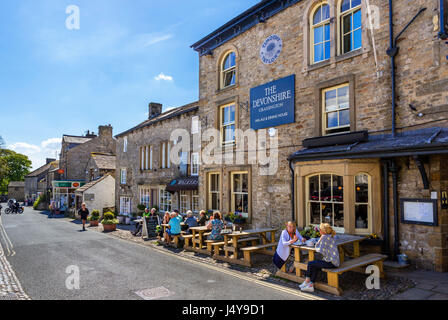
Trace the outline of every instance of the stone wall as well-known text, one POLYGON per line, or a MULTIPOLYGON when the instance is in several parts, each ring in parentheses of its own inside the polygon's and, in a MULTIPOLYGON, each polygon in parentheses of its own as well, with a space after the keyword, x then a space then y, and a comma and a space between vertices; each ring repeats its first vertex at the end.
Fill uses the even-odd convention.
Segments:
MULTIPOLYGON (((243 165, 251 174, 251 189, 252 225, 257 226, 268 225, 282 228, 284 223, 291 218, 291 175, 287 158, 291 154, 302 147, 302 140, 319 135, 320 118, 318 114, 320 90, 328 82, 342 82, 349 77, 354 81, 354 120, 350 131, 367 130, 371 133, 389 133, 392 127, 390 57, 385 53, 389 46, 389 10, 387 1, 369 0, 370 4, 379 8, 379 21, 378 28, 371 30, 367 28, 367 20, 363 19, 363 48, 354 52, 337 56, 334 41, 332 47, 333 56, 330 60, 316 65, 309 66, 308 17, 315 4, 322 1, 303 0, 214 49, 212 54, 199 57, 200 74, 199 93, 201 103, 200 116, 203 129, 218 127, 218 106, 234 101, 237 107, 236 122, 238 128, 245 130, 250 127, 250 112, 241 106, 250 100, 250 89, 257 86, 292 74, 296 74, 295 123, 277 127, 279 146, 279 168, 275 176, 260 176, 260 165, 243 165), (219 91, 219 65, 225 53, 230 50, 236 51, 237 74, 235 86, 219 91), (279 35, 283 42, 282 52, 275 63, 264 66, 259 57, 260 47, 264 40, 273 33, 279 35)), ((396 0, 393 15, 396 36, 423 6, 427 8, 398 40, 399 52, 396 58, 396 116, 396 126, 399 131, 424 127, 447 126, 448 104, 448 46, 437 37, 438 25, 433 23, 433 18, 438 15, 438 0, 418 0, 410 2, 406 0, 396 0), (410 105, 418 110, 413 111, 410 105)), ((439 214, 441 227, 433 228, 406 225, 400 226, 403 252, 409 253, 410 257, 427 268, 446 269, 447 264, 446 237, 446 212, 439 214)), ((229 212, 230 190, 228 173, 236 168, 228 165, 201 165, 200 184, 201 207, 206 207, 206 173, 212 171, 222 172, 222 211, 229 212)), ((410 169, 402 165, 399 188, 400 197, 407 195, 411 197, 421 196, 421 178, 411 161, 410 169)), ((435 189, 446 188, 446 181, 438 178, 441 158, 431 158, 431 180, 435 189)), ((337 30, 336 19, 331 24, 333 37, 337 30)), ((364 19, 366 5, 363 0, 364 19)), ((334 6, 336 1, 329 0, 330 4, 334 6)), ((393 211, 390 216, 393 220, 393 211)))
POLYGON ((99 126, 99 136, 94 138, 67 151, 66 156, 67 166, 66 179, 71 180, 84 180, 86 176, 86 168, 92 152, 105 153, 114 153, 116 149, 116 141, 112 135, 112 127, 106 126, 99 126))
MULTIPOLYGON (((137 205, 140 204, 139 193, 139 187, 146 186, 144 187, 163 188, 173 179, 179 176, 180 172, 177 165, 171 164, 171 168, 162 169, 160 161, 161 143, 170 140, 171 134, 174 129, 184 129, 191 133, 191 117, 195 115, 197 111, 193 111, 168 119, 159 122, 117 137, 116 156, 116 207, 118 212, 120 208, 120 197, 131 197, 131 212, 138 212, 137 205), (141 170, 140 161, 140 147, 145 146, 153 146, 153 170, 141 170), (120 179, 120 173, 122 168, 126 168, 127 172, 126 185, 122 185, 120 179), (127 137, 127 152, 123 152, 124 137, 127 137)), ((177 193, 172 196, 173 209, 178 209, 178 199, 177 193)), ((198 104, 192 104, 180 108, 188 108, 198 104)))

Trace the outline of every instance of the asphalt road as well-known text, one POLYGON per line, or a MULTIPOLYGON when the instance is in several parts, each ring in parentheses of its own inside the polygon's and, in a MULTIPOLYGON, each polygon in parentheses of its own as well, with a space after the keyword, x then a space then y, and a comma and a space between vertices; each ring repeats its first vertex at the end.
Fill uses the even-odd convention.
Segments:
MULTIPOLYGON (((72 299, 92 300, 105 299, 142 299, 135 293, 142 290, 164 287, 168 296, 160 299, 171 299, 182 300, 186 299, 201 300, 223 299, 227 300, 262 299, 273 300, 306 299, 306 297, 297 295, 252 281, 215 270, 203 265, 190 262, 162 253, 157 250, 120 240, 94 231, 80 232, 80 226, 65 219, 52 219, 27 207, 23 215, 10 215, 2 214, 3 225, 13 245, 15 255, 7 257, 25 292, 33 299, 55 299, 59 300, 72 299), (71 274, 65 273, 68 266, 78 266, 80 273, 79 289, 67 289, 66 280, 71 274)), ((3 238, 1 243, 5 251, 6 244, 3 238)))

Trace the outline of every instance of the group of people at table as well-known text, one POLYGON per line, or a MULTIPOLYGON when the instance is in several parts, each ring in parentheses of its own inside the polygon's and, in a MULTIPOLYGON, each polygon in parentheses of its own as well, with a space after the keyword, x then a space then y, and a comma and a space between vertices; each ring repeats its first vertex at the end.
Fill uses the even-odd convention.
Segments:
MULTIPOLYGON (((223 236, 221 232, 225 227, 225 223, 220 212, 215 211, 212 216, 208 220, 205 210, 200 211, 198 219, 194 216, 192 211, 187 211, 186 219, 184 220, 177 210, 170 212, 165 212, 162 222, 162 224, 168 225, 164 233, 163 229, 159 234, 159 238, 164 237, 166 244, 170 243, 173 236, 177 236, 181 234, 182 229, 181 222, 184 222, 184 226, 190 228, 200 226, 206 226, 211 232, 207 239, 212 240, 223 240, 223 236)), ((320 226, 320 232, 321 236, 315 245, 316 252, 321 254, 323 258, 310 261, 308 263, 305 281, 300 285, 300 289, 305 292, 314 292, 314 286, 318 273, 323 269, 328 269, 340 267, 340 260, 338 248, 335 241, 335 237, 336 233, 328 223, 322 223, 320 226)), ((282 231, 274 257, 273 261, 277 268, 281 269, 287 261, 291 253, 291 244, 304 245, 306 240, 299 233, 295 222, 291 221, 286 223, 286 228, 282 231)), ((144 217, 153 214, 157 211, 153 208, 150 213, 148 209, 145 210, 144 217)), ((287 272, 294 273, 294 266, 291 266, 287 272)))

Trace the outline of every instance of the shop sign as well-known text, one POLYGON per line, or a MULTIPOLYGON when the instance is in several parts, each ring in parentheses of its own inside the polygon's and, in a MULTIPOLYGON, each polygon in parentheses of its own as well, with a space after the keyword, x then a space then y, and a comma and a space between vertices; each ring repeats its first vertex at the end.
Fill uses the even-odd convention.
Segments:
POLYGON ((273 81, 251 89, 250 92, 250 118, 251 128, 255 130, 265 128, 269 128, 281 125, 295 122, 295 75, 291 75, 284 78, 273 81))
POLYGON ((64 181, 57 181, 59 182, 54 182, 54 187, 57 188, 77 188, 84 185, 85 183, 78 182, 64 181))

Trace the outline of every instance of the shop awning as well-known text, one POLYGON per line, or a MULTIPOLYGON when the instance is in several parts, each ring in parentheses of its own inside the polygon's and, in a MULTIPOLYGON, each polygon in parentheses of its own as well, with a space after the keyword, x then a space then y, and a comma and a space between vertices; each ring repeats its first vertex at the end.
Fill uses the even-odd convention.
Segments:
POLYGON ((166 191, 173 193, 182 190, 197 190, 198 188, 198 177, 196 176, 190 176, 188 177, 180 177, 171 181, 171 182, 167 184, 166 189, 166 191))
POLYGON ((290 156, 288 160, 299 161, 328 160, 335 159, 385 158, 408 156, 418 156, 436 154, 448 154, 448 128, 434 127, 397 133, 394 139, 391 134, 384 134, 368 135, 367 139, 347 144, 338 144, 327 146, 310 147, 299 150, 290 156))

